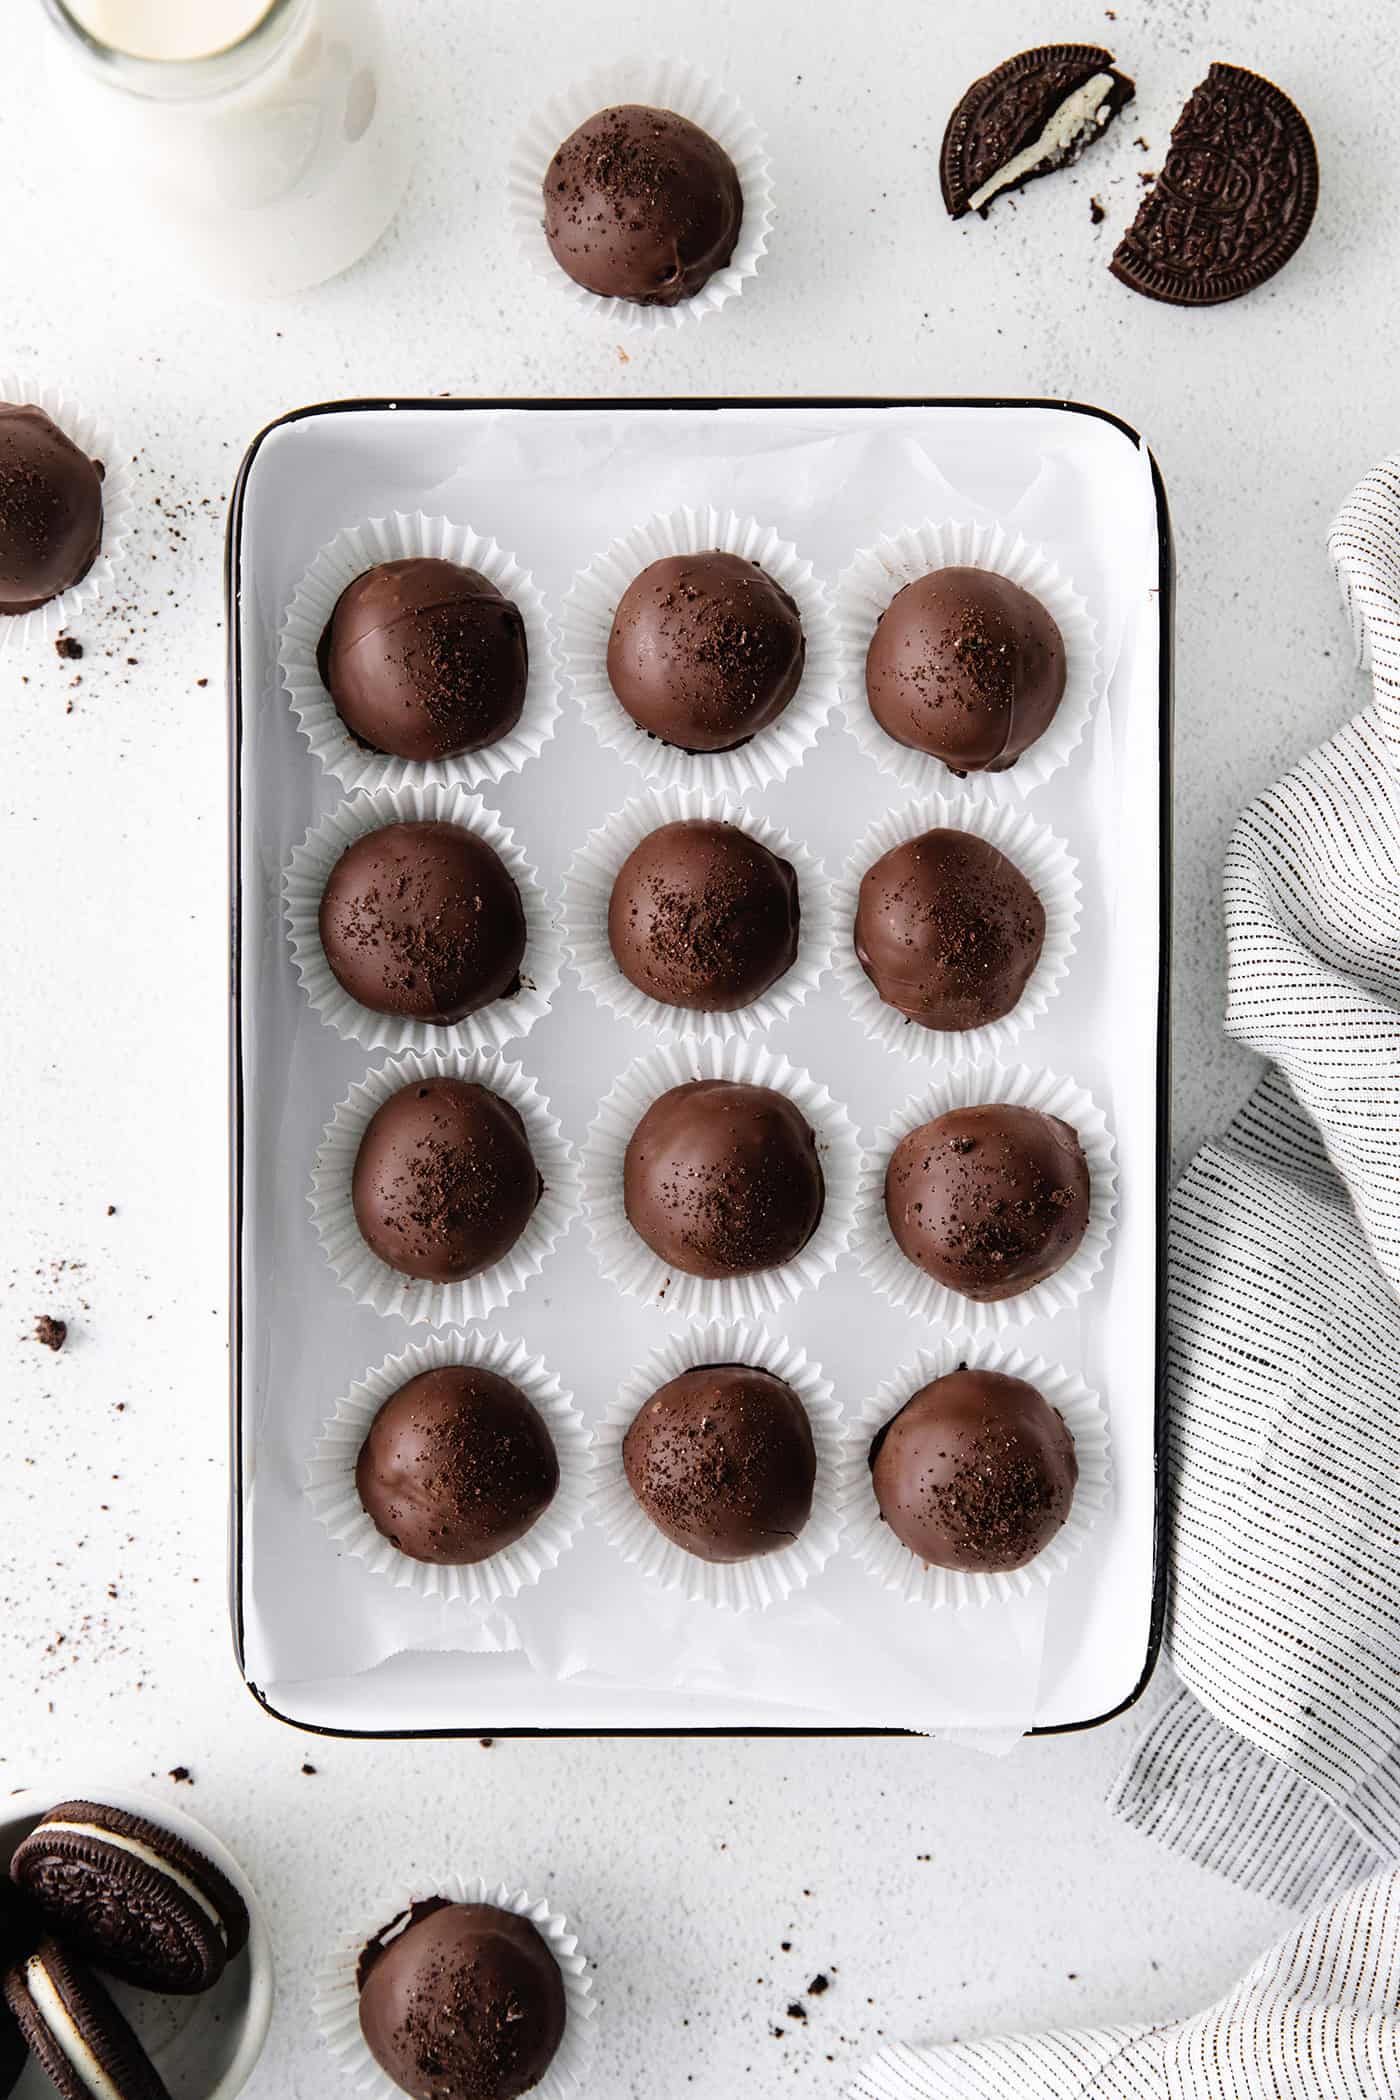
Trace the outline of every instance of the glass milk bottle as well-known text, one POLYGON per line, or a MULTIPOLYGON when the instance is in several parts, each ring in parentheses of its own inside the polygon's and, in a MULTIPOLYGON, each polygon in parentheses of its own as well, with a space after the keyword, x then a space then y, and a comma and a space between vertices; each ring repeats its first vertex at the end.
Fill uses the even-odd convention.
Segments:
POLYGON ((184 266, 219 291, 250 297, 282 295, 306 288, 348 268, 373 245, 395 214, 408 175, 407 143, 374 0, 44 0, 55 31, 51 85, 65 134, 84 145, 111 211, 138 214, 159 230, 161 267, 184 266))

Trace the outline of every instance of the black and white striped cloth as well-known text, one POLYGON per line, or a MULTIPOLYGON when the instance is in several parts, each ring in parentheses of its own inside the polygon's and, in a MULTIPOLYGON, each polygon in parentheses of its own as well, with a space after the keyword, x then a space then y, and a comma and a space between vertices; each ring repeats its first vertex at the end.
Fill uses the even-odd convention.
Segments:
POLYGON ((1318 1913, 1206 2015, 1154 2033, 1123 2028, 886 2053, 856 2080, 854 2100, 1008 2100, 1024 2094, 1158 2100, 1380 2100, 1400 2095, 1400 1874, 1385 1865, 1400 1858, 1400 455, 1365 477, 1339 514, 1328 540, 1361 655, 1373 673, 1373 704, 1243 814, 1227 856, 1223 890, 1229 959, 1226 1032, 1267 1055, 1272 1067, 1231 1127, 1197 1156, 1174 1192, 1170 1229, 1168 1374, 1173 1584, 1166 1647, 1180 1686, 1135 1750, 1112 1804, 1129 1823, 1250 1888, 1318 1913))

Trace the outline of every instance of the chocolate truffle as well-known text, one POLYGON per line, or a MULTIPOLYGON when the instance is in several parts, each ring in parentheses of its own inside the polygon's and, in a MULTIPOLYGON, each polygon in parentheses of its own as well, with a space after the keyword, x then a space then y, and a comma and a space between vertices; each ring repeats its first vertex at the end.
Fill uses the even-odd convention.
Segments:
POLYGON ((557 1458, 546 1424, 527 1396, 509 1380, 482 1366, 454 1365, 422 1372, 400 1387, 379 1410, 359 1454, 355 1480, 362 1505, 379 1531, 403 1553, 417 1560, 444 1565, 470 1565, 486 1559, 525 1535, 552 1501, 560 1478, 557 1458))
POLYGON ((359 1230, 374 1254, 405 1275, 440 1284, 462 1281, 490 1267, 509 1251, 529 1223, 543 1188, 520 1116, 513 1106, 485 1086, 453 1077, 414 1081, 395 1092, 373 1115, 361 1140, 352 1176, 352 1202, 359 1230))
POLYGON ((782 1265, 802 1250, 820 1222, 825 1193, 814 1133, 797 1107, 783 1094, 762 1086, 724 1080, 705 1080, 679 1085, 659 1097, 641 1118, 627 1146, 624 1163, 624 1204, 631 1226, 663 1261, 687 1273, 714 1280, 750 1274, 782 1265))
POLYGON ((634 986, 662 1004, 709 1012, 730 1012, 753 1003, 786 973, 796 957, 799 931, 798 887, 793 867, 736 825, 708 820, 686 820, 663 825, 642 840, 623 863, 612 888, 608 920, 609 944, 619 968, 634 986))
POLYGON ((792 1543, 810 1516, 816 1469, 815 1448, 806 1409, 791 1387, 769 1372, 736 1363, 700 1366, 671 1379, 646 1402, 627 1431, 623 1446, 624 1469, 632 1492, 652 1523, 673 1543, 705 1561, 731 1564, 777 1551, 792 1543))
POLYGON ((1007 770, 1048 728, 1064 694, 1066 673, 1064 644, 1053 618, 1037 600, 1008 579, 979 568, 949 566, 909 583, 895 596, 877 624, 867 655, 866 684, 869 704, 876 721, 894 741, 941 759, 954 773, 1007 770))
POLYGON ((590 292, 646 305, 672 306, 691 298, 731 259, 742 221, 743 199, 735 167, 716 141, 690 121, 668 110, 626 104, 594 114, 557 149, 544 178, 545 233, 552 253, 564 272, 590 292))
POLYGON ((1078 1248, 1088 1224, 1090 1187, 1087 1163, 1076 1132, 1060 1119, 1021 1105, 991 1104, 955 1109, 910 1132, 896 1147, 886 1171, 885 1206, 892 1233, 904 1256, 936 1280, 978 1303, 1014 1297, 1057 1272, 1078 1248))
POLYGON ((1078 1476, 1073 1440, 1061 1417, 1033 1385, 998 1372, 963 1367, 921 1388, 877 1435, 870 1450, 872 1482, 882 1516, 902 1543, 924 1562, 942 1568, 982 1574, 1012 1571, 1034 1559, 1058 1532, 1068 1516, 1078 1476))
POLYGON ((388 825, 354 841, 339 858, 327 882, 319 910, 319 933, 327 963, 346 993, 374 1012, 450 1024, 519 989, 526 934, 524 910, 516 885, 494 848, 459 823, 405 822, 388 825))
POLYGON ((412 557, 379 564, 352 581, 340 596, 320 647, 321 676, 349 733, 369 751, 421 762, 441 760, 492 745, 512 730, 520 718, 527 688, 528 658, 524 623, 518 608, 481 574, 444 559, 412 557))
POLYGON ((805 644, 797 604, 759 565, 731 553, 714 551, 666 557, 650 564, 627 588, 618 606, 608 644, 607 671, 616 698, 639 727, 663 742, 696 754, 734 749, 777 719, 798 689, 805 661, 805 644))
POLYGON ((401 1931, 397 1919, 362 1954, 359 1969, 359 2019, 365 2042, 380 2067, 412 2100, 511 2100, 540 2083, 559 2049, 567 2021, 563 1978, 546 1941, 528 1919, 486 1903, 457 1904, 436 1899, 413 1906, 401 1931))
POLYGON ((78 583, 88 572, 100 551, 103 521, 102 465, 89 459, 38 406, 0 403, 0 615, 18 615, 34 610, 78 583))
POLYGON ((868 869, 860 884, 854 927, 855 955, 884 1003, 927 1028, 954 1031, 977 1028, 1007 1015, 1017 1005, 1044 946, 1045 914, 1040 899, 1015 864, 989 842, 973 834, 940 827, 890 849, 868 869))

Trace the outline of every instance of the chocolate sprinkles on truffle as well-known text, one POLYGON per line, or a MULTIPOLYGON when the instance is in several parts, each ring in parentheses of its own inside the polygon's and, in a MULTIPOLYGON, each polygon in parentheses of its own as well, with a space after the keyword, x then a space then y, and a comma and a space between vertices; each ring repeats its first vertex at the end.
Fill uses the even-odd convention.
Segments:
POLYGON ((1024 1106, 1003 1103, 971 1106, 948 1112, 908 1133, 895 1148, 885 1174, 885 1207, 892 1234, 905 1257, 947 1287, 979 1303, 1013 1297, 1053 1275, 1071 1258, 1083 1239, 1089 1219, 1090 1187, 1087 1163, 1076 1132, 1060 1119, 1024 1106))
POLYGON ((715 550, 662 558, 648 565, 628 587, 617 606, 607 652, 607 672, 615 696, 639 727, 664 742, 693 753, 729 750, 746 742, 778 718, 797 692, 805 665, 805 643, 798 608, 789 594, 757 564, 728 552, 715 550))
POLYGON ((815 1448, 806 1409, 791 1387, 771 1373, 745 1364, 695 1366, 664 1384, 642 1407, 624 1436, 623 1461, 627 1480, 641 1508, 663 1535, 687 1552, 710 1562, 731 1563, 781 1550, 792 1543, 810 1517, 816 1472, 815 1448))
POLYGON ((529 1398, 511 1381, 482 1365, 442 1365, 407 1380, 381 1406, 362 1445, 355 1472, 360 1502, 378 1530, 403 1553, 419 1561, 441 1565, 471 1565, 488 1558, 525 1536, 552 1501, 559 1483, 559 1464, 547 1426, 529 1398))
POLYGON ((613 882, 608 915, 609 942, 618 967, 636 987, 660 1003, 700 1011, 733 1011, 753 1003, 786 973, 796 958, 799 929, 798 883, 792 866, 736 825, 699 819, 669 823, 648 834, 627 857, 613 882))
POLYGON ((870 1448, 872 1483, 883 1518, 901 1541, 926 1564, 978 1574, 1014 1571, 1035 1558, 1064 1525, 1079 1475, 1073 1440, 1062 1418, 1030 1383, 995 1371, 962 1367, 920 1389, 876 1436, 870 1448))
POLYGON ((640 1119, 627 1146, 624 1161, 624 1203, 628 1221, 659 1258, 686 1273, 714 1280, 752 1274, 789 1262, 811 1238, 821 1218, 826 1193, 814 1133, 797 1106, 777 1090, 742 1082, 706 1080, 679 1085, 659 1097, 640 1119))
POLYGON ((102 464, 89 459, 39 406, 0 402, 0 615, 19 615, 37 609, 81 581, 91 568, 101 548, 103 523, 102 464))
POLYGON ((328 966, 349 995, 371 1011, 443 1024, 453 1023, 518 990, 526 935, 525 913, 516 885, 494 847, 459 823, 406 822, 387 825, 354 841, 341 856, 328 879, 319 909, 319 933, 328 966))
POLYGON ((1042 951, 1046 921, 1042 902, 1017 866, 992 843, 974 834, 943 827, 893 847, 867 870, 860 884, 853 934, 856 957, 884 1003, 931 1030, 964 1031, 987 1025, 1011 1012, 1019 1001, 1042 951))
POLYGON ((630 104, 606 109, 585 120, 556 150, 543 181, 544 233, 555 260, 572 279, 595 294, 650 305, 674 306, 695 296, 714 273, 730 261, 742 223, 743 199, 735 167, 717 142, 692 122, 672 111, 630 104))
POLYGON ((544 1188, 519 1114, 510 1103, 485 1086, 452 1077, 408 1083, 378 1108, 361 1139, 352 1176, 352 1204, 362 1237, 379 1259, 405 1275, 440 1284, 465 1280, 498 1262, 522 1235, 544 1188))

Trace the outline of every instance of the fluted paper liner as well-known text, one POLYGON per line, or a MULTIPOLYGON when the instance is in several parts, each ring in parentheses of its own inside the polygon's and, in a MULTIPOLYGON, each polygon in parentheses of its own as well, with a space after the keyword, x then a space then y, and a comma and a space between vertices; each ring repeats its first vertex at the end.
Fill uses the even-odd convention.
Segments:
POLYGON ((913 1604, 958 1608, 1008 1602, 1056 1579, 1081 1548, 1109 1499, 1110 1476, 1108 1425, 1097 1396, 1074 1373, 1005 1344, 974 1342, 954 1334, 922 1352, 880 1387, 852 1420, 843 1453, 840 1506, 846 1525, 845 1548, 887 1588, 913 1604), (1068 1516, 1058 1533, 1032 1562, 1015 1571, 978 1574, 926 1565, 897 1536, 881 1516, 872 1483, 868 1452, 876 1435, 919 1389, 964 1365, 1019 1379, 1035 1387, 1064 1421, 1074 1442, 1079 1476, 1068 1516))
POLYGON ((421 1882, 387 1899, 378 1915, 342 1940, 333 1958, 319 1976, 313 1996, 313 2017, 346 2088, 365 2100, 404 2100, 400 2087, 378 2066, 363 2038, 359 2016, 358 1963, 368 1943, 416 1904, 440 1897, 452 1903, 489 1904, 528 1919, 535 1926, 559 1967, 566 1998, 566 2022, 559 2049, 543 2076, 530 2090, 533 2100, 572 2100, 588 2075, 594 2046, 592 1986, 588 1962, 566 1917, 525 1892, 478 1878, 452 1874, 435 1883, 421 1882))
POLYGON ((873 825, 853 851, 835 891, 835 974, 847 1005, 869 1037, 913 1060, 965 1062, 1004 1056, 1018 1037, 1042 1016, 1067 973, 1078 924, 1080 887, 1075 862, 1060 839, 1016 805, 931 797, 886 814, 873 825), (866 872, 891 849, 941 827, 972 834, 994 845, 1017 867, 1040 897, 1046 921, 1042 951, 1016 1006, 1002 1018, 969 1031, 938 1030, 911 1019, 882 1000, 855 954, 854 932, 859 889, 866 872))
POLYGON ((0 614, 0 657, 42 644, 72 625, 110 591, 133 527, 134 493, 127 455, 119 450, 113 432, 60 388, 42 386, 19 374, 0 372, 0 404, 38 407, 87 457, 102 464, 102 532, 98 553, 86 575, 60 594, 26 614, 0 614))
POLYGON ((714 1322, 693 1329, 659 1347, 621 1388, 593 1434, 591 1509, 615 1548, 650 1581, 665 1589, 681 1589, 692 1601, 734 1611, 761 1610, 786 1601, 826 1564, 837 1547, 841 1529, 840 1505, 844 1449, 840 1416, 831 1384, 800 1348, 749 1321, 714 1322), (765 1371, 789 1384, 802 1402, 811 1425, 817 1464, 809 1521, 789 1546, 747 1561, 726 1564, 710 1563, 676 1545, 654 1526, 633 1495, 623 1467, 623 1439, 639 1411, 660 1387, 697 1366, 738 1363, 765 1371))
POLYGON ((300 582, 282 621, 278 654, 280 670, 299 728, 322 765, 350 791, 396 789, 406 785, 455 785, 474 788, 500 780, 536 756, 554 732, 560 710, 559 670, 554 633, 541 592, 517 559, 494 540, 442 516, 399 512, 346 528, 322 548, 300 582), (353 580, 382 562, 419 556, 438 558, 478 571, 516 605, 524 624, 528 658, 527 688, 520 720, 506 735, 481 749, 430 762, 409 760, 369 751, 350 734, 323 682, 317 658, 319 645, 341 594, 353 580))
POLYGON ((810 1075, 760 1043, 732 1041, 663 1048, 637 1060, 615 1083, 587 1136, 584 1160, 585 1212, 598 1264, 604 1276, 626 1295, 651 1301, 672 1315, 692 1320, 758 1318, 792 1302, 834 1268, 852 1238, 862 1166, 857 1133, 847 1113, 810 1075), (823 1214, 811 1239, 787 1264, 751 1275, 719 1280, 696 1277, 664 1263, 632 1228, 624 1209, 623 1167, 626 1148, 641 1117, 659 1096, 679 1085, 708 1078, 763 1086, 786 1095, 814 1130, 825 1186, 823 1214))
POLYGON ((1098 628, 1086 601, 1056 563, 1053 553, 996 524, 928 523, 882 538, 858 552, 837 581, 835 603, 844 715, 852 734, 883 771, 903 787, 920 793, 956 791, 995 801, 1012 801, 1036 788, 1064 765, 1084 735, 1103 677, 1098 628), (1056 715, 1043 735, 1004 772, 973 771, 960 778, 942 760, 898 743, 878 724, 867 702, 865 660, 878 621, 900 589, 935 570, 964 565, 991 571, 1013 581, 1037 599, 1054 618, 1066 648, 1066 688, 1056 715))
POLYGON ((537 875, 500 818, 460 787, 406 786, 354 797, 324 816, 293 852, 283 879, 284 912, 294 960, 311 1007, 343 1037, 390 1050, 499 1048, 526 1035, 549 1009, 561 975, 562 945, 537 875), (456 822, 495 849, 515 883, 524 910, 526 935, 519 992, 497 999, 455 1023, 437 1024, 418 1018, 380 1014, 360 1004, 338 982, 325 957, 319 930, 319 909, 326 882, 342 854, 358 839, 395 822, 456 822))
POLYGON ((817 986, 830 960, 834 925, 829 882, 820 864, 782 828, 730 800, 691 789, 672 788, 635 798, 594 831, 574 856, 566 875, 563 896, 563 924, 567 958, 584 986, 603 1007, 640 1026, 650 1027, 666 1038, 713 1042, 761 1035, 788 1018, 817 986), (696 820, 734 825, 792 865, 797 876, 800 918, 797 954, 791 967, 765 994, 744 1008, 720 1013, 673 1007, 649 997, 624 976, 613 955, 608 936, 609 907, 614 882, 624 862, 641 841, 663 825, 696 820))
POLYGON ((581 1417, 555 1374, 520 1343, 492 1333, 473 1332, 457 1336, 434 1336, 386 1359, 350 1389, 324 1424, 306 1471, 305 1492, 313 1512, 344 1553, 364 1562, 371 1572, 422 1596, 468 1606, 489 1606, 514 1597, 560 1562, 581 1524, 589 1487, 588 1439, 581 1417), (380 1408, 406 1383, 425 1372, 464 1365, 489 1371, 519 1387, 546 1424, 558 1460, 560 1480, 552 1502, 523 1537, 482 1561, 467 1566, 424 1563, 401 1551, 378 1530, 362 1505, 356 1484, 356 1462, 380 1408))
POLYGON ((578 1203, 579 1179, 575 1158, 535 1081, 495 1051, 460 1052, 411 1052, 370 1071, 335 1109, 316 1156, 309 1197, 313 1223, 338 1282, 361 1303, 411 1322, 456 1327, 496 1311, 537 1273, 570 1223, 578 1203), (401 1087, 422 1079, 457 1078, 487 1086, 519 1112, 544 1188, 529 1224, 502 1260, 480 1274, 457 1283, 439 1284, 403 1275, 378 1259, 362 1238, 352 1209, 351 1182, 360 1142, 375 1111, 401 1087))
POLYGON ((980 1339, 1036 1317, 1050 1316, 1073 1305, 1091 1286, 1108 1249, 1116 1205, 1116 1177, 1113 1142, 1105 1117, 1082 1086, 1048 1072, 994 1065, 951 1069, 913 1099, 880 1132, 866 1161, 859 1194, 854 1247, 864 1277, 883 1296, 930 1325, 960 1328, 980 1339), (1058 1118, 1076 1129, 1087 1162, 1090 1184, 1089 1221, 1079 1248, 1054 1275, 1013 1297, 989 1303, 977 1302, 940 1283, 904 1256, 890 1230, 884 1203, 885 1174, 892 1152, 907 1133, 955 1108, 993 1103, 1019 1104, 1058 1118))
POLYGON ((577 306, 616 329, 662 333, 717 311, 740 295, 766 251, 775 212, 766 142, 740 103, 698 69, 679 60, 638 60, 597 70, 573 88, 555 96, 532 115, 515 140, 508 169, 507 216, 521 252, 537 276, 566 293, 577 306), (735 168, 743 198, 743 220, 732 258, 691 298, 670 306, 647 306, 631 300, 595 294, 575 282, 554 259, 544 232, 543 180, 557 150, 588 117, 627 102, 672 111, 700 127, 725 151, 735 168))
POLYGON ((782 778, 802 761, 835 706, 839 691, 836 639, 825 589, 793 544, 753 518, 711 507, 684 507, 651 519, 616 540, 577 576, 563 604, 561 632, 565 670, 583 713, 600 742, 637 767, 655 788, 690 787, 713 793, 741 794, 782 778), (662 741, 638 726, 615 697, 607 672, 608 642, 619 601, 638 575, 657 559, 718 550, 755 562, 792 597, 798 608, 805 641, 804 671, 797 692, 778 718, 743 744, 724 752, 690 753, 662 741))

